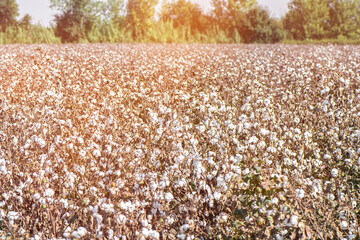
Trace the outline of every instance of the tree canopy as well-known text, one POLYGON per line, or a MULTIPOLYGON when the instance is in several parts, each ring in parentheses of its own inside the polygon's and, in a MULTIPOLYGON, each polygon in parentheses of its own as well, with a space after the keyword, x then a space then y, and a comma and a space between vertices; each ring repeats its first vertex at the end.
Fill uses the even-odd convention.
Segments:
MULTIPOLYGON (((58 11, 54 18, 54 26, 49 29, 44 28, 46 33, 53 34, 49 39, 60 39, 63 43, 70 42, 176 42, 269 43, 285 41, 336 39, 343 41, 360 39, 360 0, 290 0, 286 15, 280 19, 271 16, 268 9, 258 4, 257 0, 211 0, 212 9, 206 12, 197 4, 189 0, 163 0, 160 7, 159 0, 50 0, 52 8, 58 11)), ((14 31, 26 36, 25 31, 39 30, 39 26, 33 28, 30 15, 26 15, 18 20, 18 6, 15 0, 0 0, 0 32, 8 32, 10 36, 14 36, 14 31)))
POLYGON ((0 22, 1 30, 4 31, 7 27, 15 24, 16 23, 17 23, 16 17, 19 15, 18 10, 18 5, 15 0, 0 0, 0 22))

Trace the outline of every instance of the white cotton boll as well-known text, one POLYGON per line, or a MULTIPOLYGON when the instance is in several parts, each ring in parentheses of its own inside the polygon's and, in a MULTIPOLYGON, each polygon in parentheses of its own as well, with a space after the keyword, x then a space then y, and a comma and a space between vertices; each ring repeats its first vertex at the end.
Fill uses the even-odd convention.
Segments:
POLYGON ((228 215, 226 213, 222 213, 220 215, 221 217, 221 221, 226 222, 228 219, 228 215))
POLYGON ((69 227, 67 227, 64 232, 63 235, 64 238, 70 238, 71 236, 71 228, 69 227))
POLYGON ((46 146, 46 144, 45 140, 40 137, 39 136, 36 140, 37 144, 42 148, 46 146))
POLYGON ((204 133, 206 129, 207 128, 203 125, 200 125, 199 127, 199 131, 202 133, 204 133))
POLYGON ((13 139, 13 144, 16 145, 18 144, 18 138, 14 136, 13 139))
POLYGON ((93 216, 96 220, 98 225, 102 223, 103 219, 103 218, 100 214, 94 213, 93 216))
POLYGON ((5 175, 7 174, 7 170, 5 166, 0 166, 0 173, 1 173, 5 175))
POLYGON ((332 177, 337 177, 339 172, 338 169, 335 168, 331 170, 331 173, 332 177))
POLYGON ((158 184, 156 182, 152 181, 150 184, 150 188, 153 192, 154 191, 158 188, 158 184))
POLYGON ((32 238, 35 240, 40 240, 42 238, 37 234, 32 238))
POLYGON ((302 189, 298 189, 294 190, 296 191, 296 197, 300 198, 301 200, 305 195, 305 191, 302 189))
POLYGON ((350 234, 347 239, 347 240, 351 240, 356 238, 357 235, 355 234, 350 234))
POLYGON ((10 220, 18 220, 20 217, 20 213, 18 212, 13 211, 9 211, 7 215, 7 218, 10 220))
POLYGON ((262 128, 260 130, 260 134, 264 136, 268 135, 270 132, 269 130, 262 128))
POLYGON ((169 216, 168 218, 167 216, 166 223, 170 225, 174 223, 175 221, 175 219, 173 217, 169 216))
POLYGON ((277 205, 279 201, 278 198, 275 197, 271 200, 272 204, 277 205))
POLYGON ((99 239, 103 237, 103 232, 101 231, 97 231, 97 233, 96 237, 99 239))
POLYGON ((187 232, 190 228, 190 225, 189 224, 186 224, 182 225, 179 229, 179 231, 183 233, 183 232, 187 232))
POLYGON ((174 197, 173 197, 172 193, 167 193, 165 194, 165 198, 168 202, 169 201, 173 200, 174 197))
POLYGON ((289 224, 291 224, 291 226, 296 227, 298 224, 298 216, 297 215, 293 215, 290 217, 289 224))
POLYGON ((212 120, 209 125, 212 127, 213 127, 217 126, 217 122, 214 120, 212 120))
POLYGON ((156 231, 154 230, 150 230, 148 235, 150 239, 158 240, 160 238, 160 234, 156 231))
POLYGON ((220 192, 216 191, 215 191, 213 195, 215 200, 217 201, 220 200, 221 194, 220 192))
POLYGON ((113 239, 114 237, 114 231, 111 229, 109 229, 108 232, 108 239, 113 239))
POLYGON ((141 232, 144 237, 147 238, 149 237, 149 230, 147 228, 143 227, 142 230, 142 232, 141 232))
POLYGON ((210 140, 210 143, 213 145, 217 144, 219 141, 217 138, 214 138, 210 140))
POLYGON ((177 238, 181 240, 185 240, 186 238, 186 234, 180 233, 182 234, 177 234, 177 238))
POLYGON ((73 143, 69 143, 67 146, 68 149, 71 150, 72 150, 74 146, 73 143))
POLYGON ((341 221, 340 225, 342 230, 346 230, 347 229, 349 224, 348 223, 348 222, 344 220, 342 221, 341 221))
POLYGON ((256 136, 252 136, 249 140, 248 142, 249 144, 254 143, 255 145, 258 141, 258 138, 256 136))
POLYGON ((257 148, 263 149, 267 146, 266 145, 265 141, 260 141, 257 146, 259 147, 257 148))
POLYGON ((127 218, 126 217, 125 215, 121 214, 118 216, 117 216, 116 220, 119 224, 123 224, 126 223, 127 218))
POLYGON ((100 157, 101 156, 101 152, 97 149, 95 149, 95 151, 94 149, 92 153, 94 157, 100 157))
POLYGON ((300 123, 300 120, 297 116, 296 118, 295 116, 294 121, 296 124, 300 123))
POLYGON ((36 193, 32 195, 32 197, 35 201, 36 200, 40 199, 41 195, 38 193, 36 193))
POLYGON ((328 200, 332 201, 335 200, 335 196, 333 194, 329 194, 328 196, 328 200))
POLYGON ((80 237, 82 237, 86 235, 87 234, 87 230, 83 227, 79 227, 77 230, 78 233, 80 237))
POLYGON ((243 170, 242 173, 244 175, 248 175, 246 174, 250 173, 250 170, 247 168, 243 170))
POLYGON ((52 189, 48 188, 49 189, 46 189, 43 195, 45 196, 43 197, 52 197, 54 195, 54 191, 52 189))
POLYGON ((346 212, 345 210, 341 210, 339 213, 339 218, 343 220, 346 220, 347 219, 346 212))

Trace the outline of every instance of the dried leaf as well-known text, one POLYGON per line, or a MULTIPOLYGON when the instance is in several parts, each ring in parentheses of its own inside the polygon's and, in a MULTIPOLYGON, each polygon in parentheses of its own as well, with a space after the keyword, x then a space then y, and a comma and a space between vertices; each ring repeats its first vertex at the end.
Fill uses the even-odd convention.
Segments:
POLYGON ((265 239, 269 239, 271 234, 271 232, 270 227, 266 227, 264 233, 264 235, 265 239))

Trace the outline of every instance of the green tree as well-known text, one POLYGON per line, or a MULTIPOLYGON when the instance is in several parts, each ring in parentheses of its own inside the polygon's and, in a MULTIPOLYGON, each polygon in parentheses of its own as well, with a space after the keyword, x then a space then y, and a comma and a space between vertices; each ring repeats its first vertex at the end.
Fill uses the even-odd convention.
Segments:
POLYGON ((246 18, 247 13, 253 8, 257 6, 256 0, 212 0, 212 4, 213 10, 211 14, 215 24, 219 26, 221 30, 225 31, 234 41, 238 42, 239 34, 244 36, 241 32, 246 24, 247 19, 246 18))
POLYGON ((283 20, 283 25, 287 35, 286 37, 292 39, 300 40, 304 40, 306 37, 305 30, 304 26, 306 21, 305 14, 305 7, 304 9, 305 0, 292 0, 288 5, 288 11, 285 16, 283 20))
POLYGON ((19 15, 18 10, 18 5, 15 0, 0 0, 0 23, 1 31, 3 31, 4 32, 8 26, 14 25, 17 23, 16 18, 19 15))
POLYGON ((22 27, 26 29, 29 29, 31 27, 31 23, 32 19, 30 15, 28 14, 24 15, 21 19, 20 18, 19 25, 22 27))
POLYGON ((197 4, 186 0, 177 0, 179 1, 165 3, 162 8, 161 19, 165 22, 173 22, 175 28, 189 28, 191 33, 193 34, 196 32, 204 33, 208 25, 208 20, 207 16, 203 14, 201 7, 197 4))
POLYGON ((329 8, 326 0, 293 0, 289 3, 288 8, 289 10, 285 16, 283 21, 284 27, 287 33, 287 37, 293 39, 299 40, 310 39, 319 39, 326 38, 328 34, 327 27, 329 23, 329 8))
POLYGON ((268 10, 259 6, 255 0, 212 0, 213 9, 211 14, 214 24, 218 26, 223 31, 227 32, 229 37, 235 42, 242 41, 246 43, 257 42, 278 42, 281 38, 281 30, 279 22, 271 18, 268 10))
POLYGON ((305 7, 304 5, 306 16, 305 14, 306 19, 304 28, 305 32, 306 38, 311 39, 321 39, 326 38, 328 34, 327 30, 327 26, 329 18, 329 9, 327 4, 327 0, 309 0, 305 1, 305 7))
POLYGON ((107 18, 111 23, 119 27, 119 28, 123 28, 124 27, 126 11, 125 10, 124 0, 107 0, 103 7, 103 16, 107 18))
POLYGON ((211 15, 213 20, 213 24, 217 26, 221 29, 228 32, 228 31, 230 27, 230 14, 228 10, 229 8, 228 4, 230 3, 226 0, 211 0, 211 4, 213 8, 211 15))
POLYGON ((360 37, 360 5, 358 0, 328 0, 329 11, 329 26, 328 24, 329 37, 334 38, 343 37, 351 39, 355 39, 360 37))
POLYGON ((87 33, 91 31, 96 25, 100 18, 101 10, 102 10, 100 1, 88 0, 51 0, 51 7, 61 12, 55 16, 55 35, 61 38, 62 42, 70 42, 87 41, 87 33))
POLYGON ((128 0, 126 8, 126 23, 128 28, 131 32, 132 36, 134 40, 147 40, 154 26, 155 22, 155 7, 158 1, 156 0, 128 0))
POLYGON ((258 6, 249 10, 239 29, 238 29, 244 42, 247 43, 255 42, 260 43, 272 43, 277 42, 281 40, 281 30, 276 20, 271 18, 268 10, 258 6))

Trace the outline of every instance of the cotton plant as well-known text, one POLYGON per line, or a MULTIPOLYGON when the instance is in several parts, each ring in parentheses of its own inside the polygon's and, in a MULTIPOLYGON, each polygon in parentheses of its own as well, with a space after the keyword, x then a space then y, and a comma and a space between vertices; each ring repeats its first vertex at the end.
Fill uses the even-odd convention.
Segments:
POLYGON ((0 217, 5 224, 1 231, 14 237, 43 238, 63 238, 156 239, 164 238, 197 239, 228 237, 271 238, 286 239, 294 235, 312 238, 354 238, 359 228, 357 207, 360 203, 356 192, 359 173, 359 132, 360 94, 357 46, 308 46, 298 47, 275 45, 263 46, 257 45, 191 46, 139 45, 135 47, 124 45, 43 46, 41 52, 29 46, 20 46, 16 51, 9 46, 1 46, 2 52, 21 51, 20 60, 14 55, 1 55, 2 72, 0 79, 0 111, 2 121, 0 125, 0 217), (29 64, 28 60, 34 58, 36 63, 29 64), (324 221, 323 216, 329 216, 329 221, 324 221))

